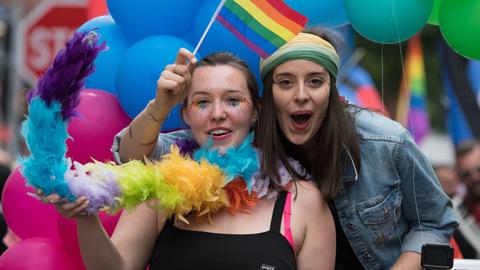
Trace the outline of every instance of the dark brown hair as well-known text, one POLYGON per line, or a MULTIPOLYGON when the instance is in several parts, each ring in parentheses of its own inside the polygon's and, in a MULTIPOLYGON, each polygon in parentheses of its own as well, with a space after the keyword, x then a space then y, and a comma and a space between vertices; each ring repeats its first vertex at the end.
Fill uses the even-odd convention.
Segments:
POLYGON ((476 147, 480 147, 480 140, 469 140, 464 142, 463 142, 458 145, 455 150, 455 154, 457 159, 460 158, 474 150, 476 147))
MULTIPOLYGON (((263 150, 261 162, 262 173, 274 180, 273 188, 279 189, 278 183, 279 177, 277 159, 282 162, 294 179, 302 179, 306 176, 297 174, 287 161, 287 157, 292 157, 300 162, 314 178, 314 182, 327 200, 334 198, 342 187, 342 176, 345 163, 350 161, 350 155, 358 171, 360 167, 360 158, 359 141, 357 137, 353 115, 347 110, 346 106, 341 100, 335 84, 335 77, 330 74, 331 82, 328 107, 320 128, 308 143, 312 146, 307 152, 301 146, 297 146, 288 141, 278 125, 272 90, 273 82, 273 70, 264 78, 263 85, 262 107, 260 112, 258 128, 255 134, 255 144, 263 150)), ((330 42, 332 39, 325 33, 317 29, 311 29, 303 31, 317 35, 330 42)))

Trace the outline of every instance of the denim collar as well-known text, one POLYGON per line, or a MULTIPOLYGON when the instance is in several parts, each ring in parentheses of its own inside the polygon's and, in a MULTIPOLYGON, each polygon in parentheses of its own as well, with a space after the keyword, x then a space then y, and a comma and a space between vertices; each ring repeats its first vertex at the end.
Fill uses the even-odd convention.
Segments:
POLYGON ((344 182, 350 182, 352 183, 358 180, 359 176, 359 171, 353 159, 347 149, 344 153, 344 162, 343 173, 342 178, 344 182))

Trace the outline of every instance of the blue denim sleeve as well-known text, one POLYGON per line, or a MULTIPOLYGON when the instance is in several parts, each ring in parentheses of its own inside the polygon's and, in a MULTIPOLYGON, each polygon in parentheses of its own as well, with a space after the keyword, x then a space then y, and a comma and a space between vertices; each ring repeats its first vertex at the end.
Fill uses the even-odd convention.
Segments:
POLYGON ((123 163, 120 157, 119 150, 120 143, 121 139, 126 132, 126 131, 128 127, 126 128, 125 128, 115 135, 113 142, 112 148, 111 149, 114 159, 117 164, 123 164, 123 163))
POLYGON ((443 191, 433 170, 429 162, 413 141, 411 135, 405 130, 403 134, 403 143, 398 145, 395 152, 397 169, 401 180, 401 188, 403 196, 402 207, 402 211, 409 224, 410 229, 402 241, 402 252, 410 251, 421 253, 421 248, 424 243, 449 243, 454 230, 458 224, 456 219, 451 201, 443 191))
POLYGON ((188 139, 192 138, 192 136, 190 130, 178 130, 180 131, 176 131, 168 133, 160 133, 155 147, 150 155, 150 159, 155 160, 160 160, 162 156, 170 152, 170 146, 176 142, 176 140, 188 139))

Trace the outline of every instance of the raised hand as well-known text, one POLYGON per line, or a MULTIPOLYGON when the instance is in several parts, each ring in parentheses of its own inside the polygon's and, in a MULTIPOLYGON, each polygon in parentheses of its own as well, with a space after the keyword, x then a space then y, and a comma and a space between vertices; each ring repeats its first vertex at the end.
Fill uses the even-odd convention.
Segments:
POLYGON ((178 51, 178 53, 174 64, 167 65, 162 73, 157 83, 156 97, 154 101, 154 108, 155 112, 150 112, 159 118, 165 115, 177 104, 183 101, 187 95, 187 93, 191 83, 192 74, 192 70, 197 61, 194 55, 189 51, 183 48, 178 51))

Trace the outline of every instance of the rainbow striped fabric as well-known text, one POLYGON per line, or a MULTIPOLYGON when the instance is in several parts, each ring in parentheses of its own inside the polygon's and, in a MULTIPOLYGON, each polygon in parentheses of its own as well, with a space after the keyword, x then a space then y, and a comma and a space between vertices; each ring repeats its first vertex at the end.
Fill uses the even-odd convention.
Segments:
POLYGON ((292 9, 281 0, 227 0, 215 19, 228 29, 238 38, 262 58, 266 58, 280 47, 298 34, 304 27, 307 22, 307 18, 301 14, 292 9))
POLYGON ((406 73, 401 86, 398 101, 396 120, 408 128, 417 143, 420 143, 423 138, 430 132, 430 122, 427 108, 426 95, 426 83, 424 65, 424 59, 421 41, 419 35, 416 35, 408 41, 407 55, 405 63, 406 67, 406 73))

